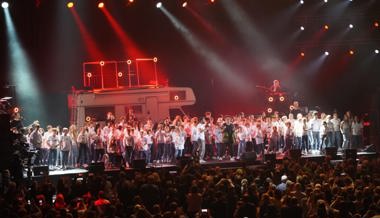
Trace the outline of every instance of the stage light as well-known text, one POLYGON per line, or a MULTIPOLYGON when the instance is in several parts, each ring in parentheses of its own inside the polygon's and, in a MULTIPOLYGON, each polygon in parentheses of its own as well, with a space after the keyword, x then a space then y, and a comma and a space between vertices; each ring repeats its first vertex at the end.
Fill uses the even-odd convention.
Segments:
POLYGON ((20 111, 21 110, 17 107, 14 107, 13 112, 15 113, 19 113, 20 111))
POLYGON ((350 55, 354 55, 355 51, 354 53, 354 50, 350 50, 349 53, 350 55))
POLYGON ((104 61, 100 61, 99 63, 102 67, 103 65, 104 67, 105 63, 104 61))
POLYGON ((182 3, 182 7, 186 7, 187 6, 187 2, 186 1, 182 3))
POLYGON ((304 26, 300 26, 300 30, 302 31, 305 30, 304 26))
POLYGON ((104 8, 105 4, 103 2, 99 2, 98 4, 98 8, 104 8))
POLYGON ((300 0, 300 4, 304 4, 304 1, 302 0, 300 0))
POLYGON ((354 25, 353 24, 349 24, 349 28, 352 29, 354 28, 354 25))
POLYGON ((380 26, 379 22, 375 21, 374 23, 374 27, 377 28, 380 26))
POLYGON ((117 74, 119 78, 123 76, 123 73, 122 72, 118 72, 118 74, 117 74))
POLYGON ((280 96, 279 99, 282 103, 283 102, 285 101, 285 97, 284 96, 280 96))
POLYGON ((291 104, 289 107, 290 110, 293 110, 294 108, 293 104, 292 106, 291 104))
POLYGON ((178 101, 179 100, 179 96, 177 95, 175 95, 174 98, 175 101, 178 101))
POLYGON ((84 119, 88 122, 90 122, 92 120, 90 116, 88 116, 84 119))
POLYGON ((328 0, 324 0, 325 3, 328 3, 328 0))
POLYGON ((156 57, 154 57, 153 60, 153 62, 157 63, 158 62, 158 58, 156 57))
POLYGON ((374 52, 376 53, 374 54, 379 54, 380 51, 377 49, 376 48, 374 52))
POLYGON ((324 25, 324 29, 327 30, 329 29, 329 27, 326 23, 326 25, 324 25))
POLYGON ((131 60, 127 60, 127 64, 129 65, 133 62, 131 60))
POLYGON ((85 75, 89 78, 93 77, 92 76, 92 74, 93 73, 89 72, 85 75))
POLYGON ((156 5, 157 8, 161 8, 162 6, 162 2, 158 2, 156 5))
POLYGON ((268 113, 272 113, 273 111, 273 109, 272 108, 268 108, 267 111, 268 113))
POLYGON ((68 2, 67 5, 68 8, 73 8, 74 7, 74 3, 72 2, 68 2))
POLYGON ((325 56, 329 56, 327 55, 331 54, 327 51, 325 51, 324 55, 325 53, 325 56))
POLYGON ((1 5, 3 9, 7 9, 9 7, 9 3, 7 2, 2 2, 1 5))
POLYGON ((301 51, 300 56, 304 57, 306 55, 304 54, 306 53, 302 52, 301 51))
POLYGON ((268 98, 268 102, 273 102, 274 100, 275 99, 271 96, 269 97, 268 98))
POLYGON ((130 3, 133 3, 135 1, 133 0, 129 0, 130 3))
POLYGON ((214 0, 210 0, 211 3, 214 3, 216 1, 214 0))

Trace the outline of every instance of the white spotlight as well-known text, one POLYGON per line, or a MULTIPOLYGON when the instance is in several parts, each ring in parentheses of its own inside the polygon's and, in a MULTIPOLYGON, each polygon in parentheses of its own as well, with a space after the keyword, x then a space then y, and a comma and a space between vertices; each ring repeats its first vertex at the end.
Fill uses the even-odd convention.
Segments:
POLYGON ((349 28, 352 29, 354 28, 354 25, 353 24, 349 24, 349 28))
POLYGON ((9 7, 9 3, 7 2, 2 2, 1 5, 3 9, 5 9, 9 7))
POLYGON ((186 1, 182 3, 182 7, 186 7, 187 6, 187 2, 186 1))
POLYGON ((304 1, 302 0, 300 0, 300 4, 304 4, 304 1))
POLYGON ((379 54, 380 51, 377 49, 376 48, 374 52, 377 54, 379 54))
POLYGON ((327 51, 326 50, 324 54, 327 56, 329 55, 329 52, 327 51))
POLYGON ((304 26, 300 26, 300 30, 303 30, 301 31, 305 30, 304 26))
POLYGON ((329 0, 324 0, 325 3, 329 2, 327 1, 329 0))
POLYGON ((158 2, 156 5, 157 9, 158 8, 162 7, 162 2, 158 2))

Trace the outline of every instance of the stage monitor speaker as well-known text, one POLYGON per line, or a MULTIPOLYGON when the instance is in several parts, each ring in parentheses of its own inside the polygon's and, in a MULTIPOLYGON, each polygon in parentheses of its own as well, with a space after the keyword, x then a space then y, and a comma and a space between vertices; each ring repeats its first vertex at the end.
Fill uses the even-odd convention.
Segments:
POLYGON ((355 149, 346 149, 344 152, 344 159, 353 159, 355 162, 357 158, 357 150, 355 149))
POLYGON ((49 174, 49 167, 47 166, 34 166, 33 168, 33 172, 34 176, 48 176, 49 174))
POLYGON ((332 159, 336 159, 337 157, 337 147, 326 147, 325 150, 326 156, 330 156, 332 159))
POLYGON ((268 153, 270 154, 265 154, 264 157, 264 161, 267 163, 269 163, 274 165, 276 162, 276 153, 268 153))
POLYGON ((250 151, 252 152, 247 152, 243 153, 243 156, 242 154, 241 160, 242 160, 249 163, 254 163, 256 161, 257 155, 256 157, 256 152, 254 152, 250 151))
POLYGON ((99 173, 103 173, 105 169, 104 162, 97 162, 95 163, 91 163, 88 168, 88 172, 91 173, 95 173, 93 174, 99 173))
POLYGON ((134 161, 133 159, 132 166, 134 169, 145 169, 146 167, 146 160, 144 159, 135 159, 134 161))
POLYGON ((301 149, 291 149, 290 152, 290 158, 294 160, 299 160, 301 157, 301 149))
POLYGON ((372 144, 365 146, 365 148, 363 150, 363 152, 376 152, 376 148, 374 144, 372 144))

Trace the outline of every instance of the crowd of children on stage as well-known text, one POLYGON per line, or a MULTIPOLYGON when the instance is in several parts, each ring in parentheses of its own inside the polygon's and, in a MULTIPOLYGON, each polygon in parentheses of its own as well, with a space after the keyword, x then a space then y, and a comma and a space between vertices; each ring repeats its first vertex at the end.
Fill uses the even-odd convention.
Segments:
POLYGON ((177 116, 173 119, 168 118, 159 122, 155 122, 150 119, 138 120, 133 114, 117 119, 110 112, 107 116, 107 121, 103 123, 87 122, 85 126, 79 127, 72 125, 68 128, 53 127, 49 124, 44 131, 36 120, 25 134, 30 146, 37 149, 37 156, 34 162, 38 165, 49 165, 51 169, 83 166, 92 162, 104 161, 107 167, 124 165, 129 166, 134 159, 145 159, 147 164, 173 162, 176 158, 186 155, 191 155, 198 158, 201 163, 209 160, 240 159, 245 152, 252 151, 261 156, 267 152, 281 152, 285 153, 294 148, 301 149, 304 154, 314 151, 322 151, 325 147, 350 148, 357 148, 361 146, 363 128, 363 124, 358 116, 352 116, 350 112, 346 112, 341 120, 336 112, 331 115, 315 111, 304 114, 296 111, 285 115, 281 115, 276 112, 269 116, 264 113, 259 116, 240 114, 232 116, 219 116, 214 118, 209 111, 202 117, 177 116))

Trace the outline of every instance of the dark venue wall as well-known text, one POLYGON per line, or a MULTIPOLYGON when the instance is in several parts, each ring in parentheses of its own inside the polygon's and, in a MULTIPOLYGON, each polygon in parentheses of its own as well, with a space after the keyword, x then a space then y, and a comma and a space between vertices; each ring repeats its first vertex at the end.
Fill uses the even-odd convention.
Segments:
MULTIPOLYGON (((254 87, 258 85, 269 86, 274 79, 279 79, 288 91, 300 95, 302 104, 319 105, 331 110, 335 108, 342 112, 348 109, 359 112, 366 112, 371 104, 370 96, 380 85, 378 70, 380 65, 379 56, 375 57, 374 50, 379 48, 380 31, 374 24, 380 20, 380 2, 367 0, 359 1, 332 1, 325 5, 322 1, 308 2, 302 5, 296 0, 277 1, 245 0, 230 1, 222 0, 211 3, 207 1, 191 1, 186 8, 181 7, 182 1, 162 1, 164 7, 174 17, 198 40, 198 46, 194 46, 194 41, 190 42, 164 13, 156 7, 157 0, 136 0, 131 4, 124 0, 104 0, 105 7, 119 25, 119 33, 124 32, 146 57, 159 57, 159 77, 173 86, 188 86, 193 88, 197 97, 196 106, 185 109, 194 114, 200 114, 207 110, 222 114, 243 111, 247 113, 258 113, 265 108, 265 100, 262 96, 262 91, 254 87), (327 57, 322 57, 327 49, 331 54, 327 57), (354 26, 353 30, 347 29, 351 22, 354 26), (350 49, 354 50, 354 54, 347 54, 350 49), (300 26, 304 26, 305 30, 300 32, 300 26), (324 25, 329 25, 329 30, 324 29, 324 25)), ((127 48, 94 0, 74 1, 77 18, 66 5, 67 1, 57 0, 27 0, 23 1, 11 0, 9 10, 19 41, 25 52, 33 73, 31 77, 40 91, 40 108, 33 108, 41 115, 30 114, 24 118, 27 125, 37 118, 44 124, 66 124, 69 120, 65 94, 70 92, 72 86, 80 89, 82 85, 82 63, 86 61, 113 60, 124 60, 132 56, 131 48, 127 48), (78 25, 78 17, 82 25, 78 25)), ((0 20, 0 84, 3 86, 10 83, 14 74, 11 62, 10 45, 5 14, 2 10, 0 20)), ((26 79, 25 83, 13 84, 18 91, 30 81, 26 79)), ((20 60, 15 64, 20 65, 26 64, 20 60)))

